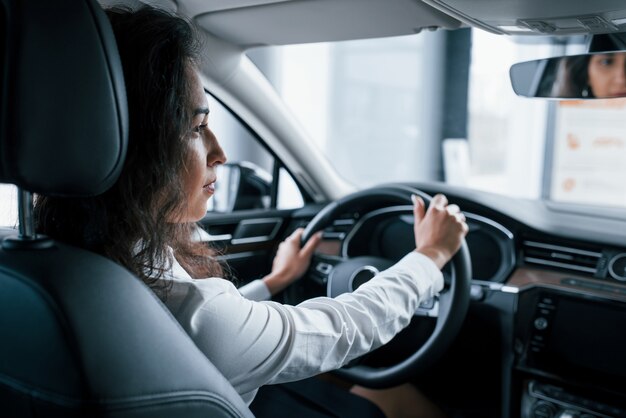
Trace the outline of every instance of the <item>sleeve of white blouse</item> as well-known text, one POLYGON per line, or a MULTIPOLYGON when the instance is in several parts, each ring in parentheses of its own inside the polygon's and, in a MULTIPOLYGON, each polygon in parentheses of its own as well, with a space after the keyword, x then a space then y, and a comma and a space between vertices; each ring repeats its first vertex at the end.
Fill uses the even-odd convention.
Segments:
POLYGON ((254 301, 265 301, 271 299, 271 294, 266 284, 262 279, 257 279, 259 280, 254 280, 238 288, 240 294, 247 299, 254 301))
POLYGON ((443 279, 441 273, 430 259, 414 251, 390 268, 382 272, 354 292, 341 295, 333 299, 324 297, 312 299, 295 306, 282 305, 275 302, 256 302, 243 298, 231 283, 218 279, 194 280, 193 288, 184 295, 184 301, 174 314, 198 346, 225 376, 245 400, 251 400, 257 388, 265 384, 297 380, 340 367, 351 360, 384 344, 409 323, 420 302, 431 297, 443 288, 443 279))

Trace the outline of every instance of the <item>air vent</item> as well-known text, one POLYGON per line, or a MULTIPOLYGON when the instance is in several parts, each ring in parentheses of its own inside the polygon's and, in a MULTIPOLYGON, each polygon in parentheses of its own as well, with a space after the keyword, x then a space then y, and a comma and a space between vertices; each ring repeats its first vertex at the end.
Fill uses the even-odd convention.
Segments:
POLYGON ((334 220, 332 225, 328 227, 324 230, 324 239, 330 239, 343 240, 352 228, 356 222, 356 220, 353 215, 345 215, 338 219, 334 220))
POLYGON ((603 255, 599 252, 591 251, 534 241, 523 241, 523 260, 526 264, 547 266, 560 269, 593 274, 597 273, 597 265, 599 260, 603 255))

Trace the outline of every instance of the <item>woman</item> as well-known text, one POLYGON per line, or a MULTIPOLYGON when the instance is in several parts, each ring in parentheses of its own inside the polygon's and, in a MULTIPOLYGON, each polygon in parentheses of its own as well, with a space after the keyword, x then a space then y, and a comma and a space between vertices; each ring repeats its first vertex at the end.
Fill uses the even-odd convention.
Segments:
MULTIPOLYGON (((256 302, 245 297, 229 282, 220 278, 223 273, 212 252, 201 244, 192 242, 191 234, 196 222, 205 215, 207 201, 213 193, 216 179, 215 168, 227 160, 209 125, 207 100, 197 69, 199 48, 192 26, 184 20, 149 7, 134 12, 118 9, 108 11, 120 52, 127 89, 130 125, 128 155, 120 178, 110 190, 100 196, 76 199, 40 197, 35 205, 39 232, 100 253, 116 261, 140 277, 157 293, 198 346, 225 376, 247 403, 251 402, 260 386, 303 379, 335 368, 387 342, 408 323, 421 300, 431 297, 444 287, 440 270, 458 249, 467 230, 463 215, 441 195, 436 196, 427 212, 420 198, 414 199, 416 250, 354 292, 334 299, 318 298, 294 307, 268 301, 256 302)), ((320 237, 316 235, 300 249, 300 229, 279 246, 270 275, 242 291, 260 299, 279 291, 304 273, 320 237)), ((415 402, 416 391, 407 390, 380 392, 358 388, 353 391, 373 400, 390 416, 395 414, 385 403, 400 401, 415 402)))
POLYGON ((626 96, 626 53, 613 52, 589 54, 560 58, 552 60, 557 75, 550 94, 544 97, 579 98, 613 98, 626 96))
POLYGON ((610 52, 602 54, 595 54, 590 57, 587 69, 589 90, 588 97, 605 98, 623 97, 626 96, 626 53, 610 52))

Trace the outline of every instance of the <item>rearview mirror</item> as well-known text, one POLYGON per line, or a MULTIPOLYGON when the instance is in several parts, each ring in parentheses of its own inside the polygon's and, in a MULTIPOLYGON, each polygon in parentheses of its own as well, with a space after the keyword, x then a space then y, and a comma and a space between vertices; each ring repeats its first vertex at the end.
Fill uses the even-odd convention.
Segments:
POLYGON ((513 89, 517 95, 528 97, 536 97, 562 99, 584 99, 626 97, 626 50, 616 52, 604 52, 551 58, 519 63, 512 66, 510 70, 510 75, 513 89))

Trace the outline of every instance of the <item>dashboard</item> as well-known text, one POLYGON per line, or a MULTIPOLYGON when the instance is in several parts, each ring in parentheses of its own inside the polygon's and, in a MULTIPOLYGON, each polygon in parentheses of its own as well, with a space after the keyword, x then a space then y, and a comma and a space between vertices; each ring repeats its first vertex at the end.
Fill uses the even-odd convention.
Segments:
MULTIPOLYGON (((455 190, 441 184, 436 190, 417 186, 428 193, 442 191, 463 209, 469 226, 467 240, 472 262, 472 305, 466 321, 468 327, 479 327, 492 340, 473 352, 471 360, 491 364, 494 378, 500 380, 492 387, 502 391, 497 395, 502 405, 502 416, 519 417, 626 417, 626 271, 626 219, 603 219, 589 215, 552 211, 542 203, 521 202, 479 193, 455 190), (485 349, 489 343, 496 347, 485 349)), ((414 248, 411 206, 393 206, 364 213, 345 214, 325 230, 323 242, 318 251, 318 262, 334 265, 332 261, 368 255, 396 261, 414 248)), ((319 274, 308 291, 324 292, 324 275, 319 274)), ((476 341, 459 341, 466 347, 476 347, 476 341)), ((458 338, 475 338, 464 333, 458 338)))

